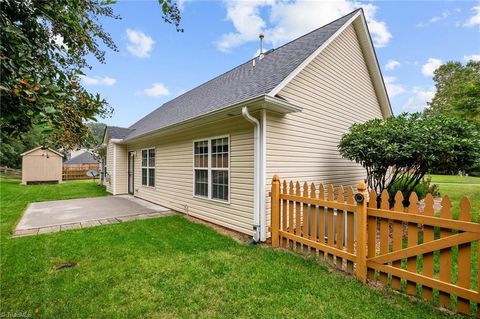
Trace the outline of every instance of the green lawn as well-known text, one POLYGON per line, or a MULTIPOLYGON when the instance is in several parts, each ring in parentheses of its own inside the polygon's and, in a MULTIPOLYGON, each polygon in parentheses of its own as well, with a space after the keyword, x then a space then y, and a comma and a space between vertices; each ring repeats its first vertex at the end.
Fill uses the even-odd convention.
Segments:
POLYGON ((180 216, 138 221, 38 236, 9 239, 8 236, 28 202, 78 197, 106 195, 100 187, 87 182, 68 182, 61 185, 39 186, 20 186, 17 181, 1 180, 1 246, 0 274, 1 310, 2 314, 25 313, 47 318, 172 318, 239 317, 376 318, 451 318, 423 302, 415 301, 399 294, 362 285, 350 276, 330 271, 315 260, 284 251, 240 244, 203 225, 193 223, 180 216), (76 267, 55 270, 55 266, 65 262, 76 262, 76 267))
POLYGON ((476 184, 480 185, 480 177, 465 176, 451 175, 438 175, 432 174, 428 176, 432 176, 432 182, 439 184, 440 183, 446 183, 465 184, 476 184))
POLYGON ((480 214, 480 177, 476 177, 447 175, 431 175, 432 179, 432 183, 439 185, 441 196, 448 195, 452 201, 454 211, 458 211, 460 201, 464 195, 468 197, 472 206, 472 214, 476 219, 480 214))

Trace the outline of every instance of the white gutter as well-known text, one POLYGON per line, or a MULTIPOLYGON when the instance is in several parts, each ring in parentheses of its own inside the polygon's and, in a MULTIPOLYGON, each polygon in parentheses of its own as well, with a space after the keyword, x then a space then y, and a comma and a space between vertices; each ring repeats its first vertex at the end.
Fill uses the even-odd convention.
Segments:
POLYGON ((261 239, 261 203, 262 199, 261 195, 262 183, 262 155, 261 140, 260 136, 261 132, 260 122, 255 118, 249 114, 247 106, 242 106, 242 114, 245 119, 249 122, 254 125, 254 191, 254 211, 253 224, 254 234, 253 238, 255 242, 259 242, 261 239))

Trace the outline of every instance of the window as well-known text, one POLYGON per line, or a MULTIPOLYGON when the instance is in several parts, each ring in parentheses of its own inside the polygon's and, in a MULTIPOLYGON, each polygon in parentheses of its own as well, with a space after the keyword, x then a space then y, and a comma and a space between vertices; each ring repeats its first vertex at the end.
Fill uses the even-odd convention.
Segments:
POLYGON ((208 139, 194 142, 194 195, 222 201, 229 201, 229 137, 222 137, 220 138, 208 139))
POLYGON ((146 149, 142 150, 141 167, 141 173, 142 185, 147 186, 155 186, 155 150, 156 149, 152 148, 150 149, 146 149))

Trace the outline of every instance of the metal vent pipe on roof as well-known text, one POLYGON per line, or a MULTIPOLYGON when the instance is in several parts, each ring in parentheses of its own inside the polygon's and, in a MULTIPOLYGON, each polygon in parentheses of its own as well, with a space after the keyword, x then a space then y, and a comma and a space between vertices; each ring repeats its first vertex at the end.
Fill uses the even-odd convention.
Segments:
POLYGON ((260 50, 259 59, 263 59, 264 55, 265 56, 263 52, 263 44, 264 34, 262 33, 259 34, 260 44, 260 50))

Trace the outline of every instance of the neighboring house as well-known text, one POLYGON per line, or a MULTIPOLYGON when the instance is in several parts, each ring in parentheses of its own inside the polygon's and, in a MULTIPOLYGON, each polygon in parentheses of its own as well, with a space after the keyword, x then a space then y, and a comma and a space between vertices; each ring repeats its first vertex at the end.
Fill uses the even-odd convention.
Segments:
POLYGON ((52 149, 43 147, 38 147, 21 154, 22 158, 22 184, 28 185, 28 184, 51 183, 58 183, 62 182, 62 176, 63 154, 60 153, 52 149))
POLYGON ((266 240, 269 217, 269 204, 268 193, 273 173, 285 178, 348 185, 352 185, 366 177, 362 167, 341 157, 337 148, 340 139, 353 123, 363 122, 373 118, 386 118, 392 114, 388 97, 362 10, 356 10, 340 19, 253 59, 187 92, 163 105, 128 128, 106 127, 103 141, 107 146, 107 190, 114 194, 131 194, 167 207, 253 236, 255 240, 266 240))
POLYGON ((95 157, 91 152, 85 150, 82 152, 77 154, 64 162, 64 166, 67 167, 87 167, 93 169, 98 169, 100 165, 100 161, 97 159, 95 157))
POLYGON ((76 153, 77 155, 65 161, 63 167, 63 176, 64 180, 87 179, 92 177, 86 175, 88 171, 95 170, 100 174, 100 162, 90 151, 84 150, 80 153, 76 153))
POLYGON ((68 160, 77 156, 81 154, 82 154, 88 150, 82 148, 81 149, 71 150, 67 152, 66 153, 66 159, 68 160))

